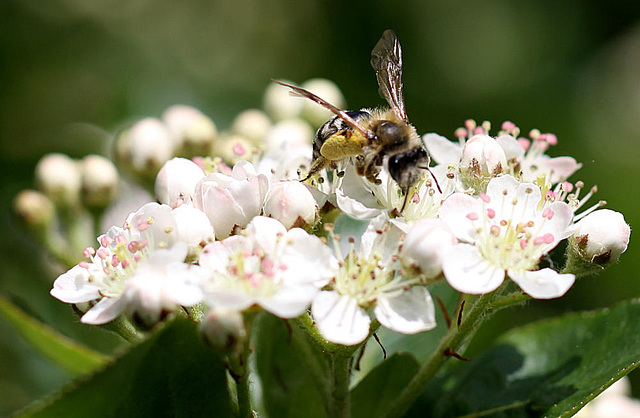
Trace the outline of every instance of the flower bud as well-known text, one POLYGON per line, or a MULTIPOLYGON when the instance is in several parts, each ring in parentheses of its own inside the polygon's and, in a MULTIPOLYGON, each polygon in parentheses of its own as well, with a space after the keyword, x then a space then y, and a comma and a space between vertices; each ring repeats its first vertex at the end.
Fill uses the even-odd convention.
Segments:
POLYGON ((147 118, 138 122, 121 133, 118 138, 116 148, 117 154, 123 165, 133 174, 146 181, 153 180, 158 172, 165 162, 171 158, 174 150, 173 141, 169 132, 165 125, 160 120, 153 118, 147 118))
POLYGON ((209 219, 214 229, 217 239, 223 239, 230 235, 236 227, 244 228, 250 222, 253 217, 260 215, 268 187, 268 178, 261 174, 257 174, 252 164, 246 161, 240 161, 233 168, 231 176, 220 173, 213 173, 206 176, 197 184, 194 197, 194 206, 203 211, 209 219))
POLYGON ((55 218, 55 209, 52 201, 45 195, 39 192, 32 190, 23 190, 15 197, 14 204, 14 209, 27 227, 32 228, 36 228, 45 227, 50 224, 55 218))
POLYGON ((289 120, 279 122, 272 127, 264 138, 264 141, 268 150, 289 146, 296 144, 310 144, 313 142, 314 132, 308 123, 300 119, 291 119, 289 120))
POLYGON ((36 179, 39 189, 53 201, 57 206, 64 207, 71 207, 77 205, 80 201, 81 179, 80 171, 76 162, 69 157, 63 154, 54 153, 44 156, 38 163, 35 170, 36 179))
POLYGON ((188 245, 190 251, 202 244, 206 244, 214 240, 214 231, 208 218, 202 211, 188 204, 183 204, 172 210, 171 213, 175 220, 177 225, 178 239, 188 245))
POLYGON ((212 308, 206 315, 200 324, 199 329, 205 340, 213 349, 219 352, 226 353, 232 352, 238 349, 243 344, 247 337, 247 330, 241 313, 237 311, 229 310, 222 308, 212 308))
POLYGON ((278 220, 288 229, 295 227, 300 227, 304 228, 313 225, 315 222, 317 210, 316 202, 313 196, 307 187, 298 181, 279 181, 272 184, 266 196, 264 208, 264 214, 278 220))
POLYGON ((202 169, 192 161, 184 158, 173 158, 165 163, 156 178, 155 185, 155 195, 159 202, 173 206, 178 199, 188 204, 192 201, 196 185, 205 175, 202 169))
POLYGON ((107 158, 97 155, 91 155, 84 157, 81 163, 82 185, 82 199, 86 206, 90 208, 103 209, 113 202, 117 194, 118 188, 119 176, 115 165, 107 158))
POLYGON ((256 145, 255 145, 245 138, 239 135, 228 135, 216 141, 213 151, 214 155, 219 157, 228 164, 232 165, 239 161, 252 159, 253 155, 258 152, 256 145))
POLYGON ((412 227, 405 237, 400 255, 403 266, 411 272, 424 275, 428 279, 433 279, 440 275, 442 271, 442 260, 444 253, 455 245, 457 241, 453 233, 446 228, 439 219, 430 219, 432 218, 419 221, 412 227))
POLYGON ((570 255, 576 256, 584 262, 593 266, 597 270, 608 266, 616 262, 622 253, 627 249, 631 231, 622 214, 608 209, 601 209, 588 214, 575 225, 575 230, 569 239, 570 245, 570 255))
POLYGON ((483 192, 486 188, 488 182, 492 178, 502 175, 507 166, 507 161, 505 153, 501 146, 497 143, 495 139, 484 134, 475 135, 466 142, 463 148, 460 164, 460 178, 467 186, 473 188, 477 192, 483 192))
POLYGON ((176 105, 167 109, 163 115, 163 120, 166 124, 173 139, 175 148, 181 155, 189 157, 209 155, 218 134, 216 126, 212 120, 201 112, 193 107, 181 105, 176 105))
MULTIPOLYGON (((335 83, 330 80, 319 78, 306 81, 301 87, 308 90, 332 104, 342 110, 346 105, 343 94, 335 83)), ((315 127, 319 127, 327 121, 333 115, 330 111, 310 100, 305 100, 302 107, 301 116, 315 127)))
POLYGON ((250 109, 244 111, 237 115, 232 125, 232 132, 245 138, 256 145, 260 145, 262 142, 264 137, 271 127, 272 123, 268 116, 263 111, 255 109, 250 109))
MULTIPOLYGON (((298 117, 304 104, 304 100, 299 97, 295 97, 289 94, 290 90, 289 88, 272 82, 266 89, 264 99, 264 108, 268 115, 274 120, 278 121, 298 117)), ((289 84, 294 84, 288 81, 284 81, 289 84)))

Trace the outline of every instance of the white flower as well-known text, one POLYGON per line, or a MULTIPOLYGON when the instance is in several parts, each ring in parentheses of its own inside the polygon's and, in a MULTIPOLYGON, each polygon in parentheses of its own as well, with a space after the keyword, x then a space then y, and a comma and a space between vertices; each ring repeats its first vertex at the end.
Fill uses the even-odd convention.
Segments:
MULTIPOLYGON (((386 169, 382 170, 378 176, 381 182, 378 186, 362 176, 358 176, 353 166, 349 165, 344 169, 345 173, 340 187, 336 192, 337 203, 340 209, 351 217, 362 220, 373 219, 382 213, 394 210, 399 211, 404 203, 405 197, 397 184, 389 175, 386 169)), ((441 203, 443 194, 439 192, 429 174, 425 170, 425 175, 412 188, 404 210, 401 214, 404 220, 408 222, 413 222, 423 218, 436 217, 441 203)), ((448 192, 446 179, 437 179, 440 185, 446 187, 443 191, 444 195, 448 192)))
POLYGON ((307 187, 298 181, 279 181, 271 185, 265 199, 264 210, 264 214, 278 220, 288 229, 297 226, 303 227, 313 225, 315 221, 317 209, 316 202, 313 196, 307 187))
POLYGON ((186 203, 190 203, 192 201, 196 186, 205 175, 202 169, 195 163, 189 159, 181 158, 173 158, 165 163, 157 175, 155 183, 155 195, 159 202, 172 206, 179 200, 186 203))
POLYGON ((407 334, 412 334, 432 329, 436 326, 435 317, 435 309, 430 294, 424 286, 414 286, 418 281, 406 279, 395 270, 394 265, 402 232, 392 224, 382 225, 386 218, 382 216, 372 221, 362 238, 359 252, 352 248, 348 255, 341 260, 341 267, 332 284, 332 290, 325 290, 319 293, 312 303, 312 314, 323 337, 332 342, 345 345, 356 345, 367 338, 371 321, 368 310, 373 310, 373 314, 382 325, 392 330, 407 334))
POLYGON ((104 208, 110 204, 115 198, 118 190, 119 176, 118 172, 112 161, 104 157, 97 155, 89 155, 84 157, 80 164, 80 168, 82 179, 82 197, 83 201, 87 206, 97 208, 104 208))
POLYGON ((242 112, 236 116, 232 124, 232 132, 245 138, 255 144, 260 144, 272 125, 272 123, 268 116, 261 110, 255 109, 250 109, 242 112))
POLYGON ((561 296, 570 288, 576 278, 571 274, 560 274, 549 268, 537 270, 540 258, 546 254, 568 235, 568 229, 572 221, 572 210, 565 202, 546 203, 541 200, 541 190, 533 183, 520 183, 511 176, 506 175, 490 180, 486 193, 475 198, 459 192, 451 196, 444 202, 440 212, 441 219, 463 243, 458 244, 445 254, 443 262, 443 272, 451 286, 464 293, 481 294, 490 292, 498 288, 504 279, 505 273, 527 293, 534 298, 548 299, 561 296))
POLYGON ((305 311, 318 291, 334 274, 337 263, 330 250, 320 239, 298 228, 287 231, 283 225, 275 219, 260 216, 253 219, 242 235, 236 235, 208 245, 201 254, 200 264, 208 273, 209 279, 204 285, 206 303, 212 307, 230 310, 241 311, 254 305, 258 305, 277 316, 284 318, 297 317, 305 311))
POLYGON ((540 176, 545 176, 547 182, 554 184, 565 180, 583 166, 573 158, 566 156, 552 158, 545 154, 550 145, 555 145, 556 141, 548 138, 553 134, 542 134, 530 142, 520 139, 520 141, 509 135, 502 135, 496 139, 505 152, 513 175, 518 177, 522 181, 533 182, 540 176))
POLYGON ((411 269, 418 269, 419 273, 431 280, 441 274, 442 270, 442 260, 445 253, 457 243, 457 240, 451 231, 443 225, 440 219, 424 219, 419 221, 410 228, 403 242, 400 257, 404 266, 411 269))
POLYGON ((187 254, 187 245, 177 241, 178 235, 170 207, 150 202, 128 217, 124 228, 112 227, 106 234, 99 237, 100 249, 87 248, 84 253, 91 261, 79 264, 60 276, 54 283, 50 294, 64 302, 74 304, 89 302, 93 305, 83 316, 81 322, 89 324, 103 324, 111 321, 124 312, 141 321, 145 325, 149 326, 158 321, 166 311, 174 310, 177 305, 190 306, 199 302, 201 293, 198 284, 197 266, 187 266, 183 262, 187 254))
POLYGON ((260 215, 268 187, 268 179, 263 174, 257 174, 252 164, 246 161, 241 161, 234 165, 231 176, 220 173, 213 173, 206 176, 197 184, 194 199, 194 206, 203 211, 208 217, 214 229, 217 238, 222 239, 230 235, 236 226, 243 228, 256 216, 260 215))
POLYGON ((572 244, 583 259, 589 262, 597 264, 601 266, 607 266, 617 261, 622 253, 626 250, 629 242, 631 230, 629 225, 625 221, 624 217, 621 213, 606 209, 601 209, 593 212, 587 215, 576 224, 571 239, 572 244))

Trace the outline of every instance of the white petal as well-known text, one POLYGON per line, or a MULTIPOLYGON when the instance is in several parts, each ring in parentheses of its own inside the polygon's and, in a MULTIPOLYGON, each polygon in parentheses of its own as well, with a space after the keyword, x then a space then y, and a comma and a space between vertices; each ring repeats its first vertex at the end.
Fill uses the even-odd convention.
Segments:
POLYGON ((556 183, 565 180, 583 166, 572 157, 564 156, 565 157, 560 157, 540 159, 535 162, 539 164, 541 171, 550 173, 550 178, 547 180, 552 183, 556 183))
POLYGON ((440 135, 431 133, 423 136, 423 140, 428 150, 430 155, 438 164, 449 165, 458 163, 462 154, 462 147, 459 143, 453 142, 440 135))
POLYGON ((524 156, 525 152, 524 148, 517 142, 517 140, 510 135, 503 135, 497 138, 496 137, 496 142, 502 147, 508 160, 514 158, 521 161, 524 156))
POLYGON ((257 299, 258 304, 262 306, 264 309, 281 318, 294 318, 300 315, 308 309, 314 297, 318 292, 318 288, 311 284, 304 286, 280 286, 276 294, 269 297, 261 297, 257 299))
POLYGON ((471 213, 473 213, 481 217, 482 206, 478 200, 470 196, 463 193, 454 193, 445 200, 440 210, 440 218, 447 228, 451 230, 458 239, 471 243, 475 241, 477 233, 475 228, 471 220, 466 217, 471 213))
POLYGON ((120 315, 126 306, 126 301, 123 297, 111 298, 107 298, 103 298, 94 306, 82 316, 81 321, 83 323, 93 325, 99 325, 107 323, 111 321, 120 315))
POLYGON ((50 292, 51 295, 65 303, 79 303, 86 302, 100 298, 99 287, 89 282, 89 273, 85 267, 75 266, 71 269, 56 279, 50 292))
MULTIPOLYGON (((366 220, 374 218, 382 212, 382 209, 378 207, 369 207, 357 199, 349 197, 339 188, 336 192, 336 198, 338 206, 344 213, 356 219, 362 220, 366 220)), ((378 206, 376 202, 375 206, 378 206)), ((371 200, 367 198, 366 200, 371 200)))
POLYGON ((195 247, 203 241, 213 240, 214 234, 213 228, 206 214, 200 210, 188 204, 184 204, 172 210, 172 214, 176 222, 178 230, 178 239, 191 247, 195 247))
POLYGON ((371 319, 365 311, 359 307, 356 300, 348 296, 340 296, 337 292, 327 291, 322 291, 314 299, 312 305, 312 313, 320 332, 325 339, 338 344, 349 345, 355 345, 365 340, 368 336, 371 319))
POLYGON ((508 274, 511 279, 519 285, 524 292, 537 299, 547 299, 556 298, 564 295, 573 284, 576 277, 572 274, 561 274, 549 268, 536 271, 525 271, 517 272, 509 270, 508 274))
POLYGON ((430 330, 436 327, 435 308, 431 296, 425 287, 419 286, 413 286, 411 289, 394 298, 379 298, 374 312, 376 317, 382 325, 394 331, 406 334, 413 334, 424 331, 430 330))
POLYGON ((281 258, 281 262, 288 267, 284 274, 288 282, 295 283, 311 282, 317 287, 321 287, 327 284, 327 281, 334 276, 338 268, 338 261, 333 255, 331 249, 317 237, 312 235, 307 234, 304 230, 297 228, 290 230, 286 239, 291 241, 291 245, 286 246, 284 253, 281 258))
POLYGON ((277 241, 282 239, 287 233, 285 226, 279 221, 272 218, 261 216, 257 216, 248 224, 246 231, 253 243, 254 247, 261 249, 268 254, 273 254, 277 241))
POLYGON ((504 279, 504 270, 496 268, 481 256, 478 250, 475 246, 466 244, 457 244, 450 250, 445 253, 443 261, 443 271, 448 282, 453 288, 463 293, 476 294, 481 294, 488 293, 498 288, 504 279))

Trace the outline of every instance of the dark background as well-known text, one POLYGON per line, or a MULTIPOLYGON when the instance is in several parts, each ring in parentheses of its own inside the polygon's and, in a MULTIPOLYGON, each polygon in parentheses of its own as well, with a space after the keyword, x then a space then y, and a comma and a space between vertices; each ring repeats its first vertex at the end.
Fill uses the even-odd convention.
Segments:
MULTIPOLYGON (((527 132, 533 128, 557 134, 560 144, 549 152, 553 155, 571 155, 585 165, 571 180, 583 180, 588 187, 597 183, 600 190, 593 202, 607 199, 609 208, 622 212, 633 228, 640 216, 638 193, 640 117, 640 2, 583 0, 396 1, 310 1, 192 0, 188 2, 137 0, 57 0, 53 2, 3 0, 0 4, 0 162, 1 188, 0 293, 63 333, 109 353, 119 343, 91 327, 78 324, 69 307, 50 297, 48 291, 55 276, 43 250, 20 229, 11 210, 12 199, 21 188, 34 188, 33 169, 40 156, 51 151, 65 152, 74 157, 103 152, 106 139, 126 122, 146 116, 158 116, 170 105, 180 103, 197 106, 224 130, 243 109, 261 107, 263 91, 273 77, 301 82, 314 77, 330 78, 340 86, 351 109, 382 104, 369 63, 370 52, 385 28, 393 28, 403 44, 405 92, 408 113, 420 133, 437 132, 448 137, 468 118, 491 121, 496 129, 505 120, 511 120, 527 132)), ((540 301, 500 314, 481 332, 475 351, 490 337, 518 324, 570 311, 603 307, 640 294, 635 272, 640 269, 639 255, 633 242, 621 262, 599 276, 580 280, 566 296, 556 301, 540 301)), ((4 319, 0 320, 0 414, 8 413, 61 386, 69 377, 32 350, 4 319)), ((640 395, 640 381, 634 381, 635 392, 640 395)))

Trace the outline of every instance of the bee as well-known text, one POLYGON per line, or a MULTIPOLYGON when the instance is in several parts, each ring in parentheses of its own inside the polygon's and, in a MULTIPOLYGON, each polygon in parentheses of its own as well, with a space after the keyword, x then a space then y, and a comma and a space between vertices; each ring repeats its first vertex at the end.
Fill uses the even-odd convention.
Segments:
POLYGON ((386 30, 371 52, 371 65, 375 71, 380 93, 389 105, 389 109, 364 109, 357 111, 347 111, 341 110, 309 91, 293 85, 274 80, 275 82, 291 89, 291 94, 309 99, 326 108, 335 115, 318 129, 313 144, 313 159, 309 174, 301 181, 306 181, 321 170, 327 168, 336 169, 338 161, 353 157, 357 174, 376 184, 382 183, 378 177, 384 164, 393 180, 397 183, 405 197, 400 213, 405 209, 410 190, 424 175, 424 170, 429 170, 430 159, 414 126, 410 124, 405 108, 402 77, 402 49, 396 34, 391 30, 386 30))

